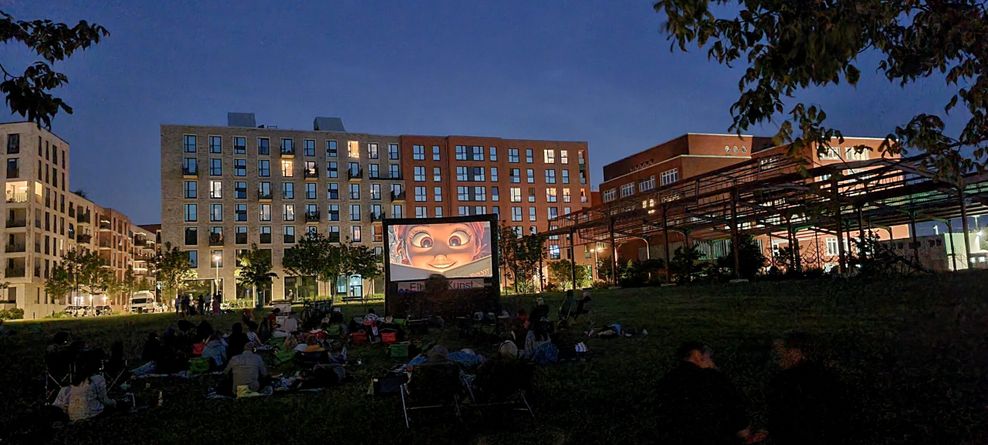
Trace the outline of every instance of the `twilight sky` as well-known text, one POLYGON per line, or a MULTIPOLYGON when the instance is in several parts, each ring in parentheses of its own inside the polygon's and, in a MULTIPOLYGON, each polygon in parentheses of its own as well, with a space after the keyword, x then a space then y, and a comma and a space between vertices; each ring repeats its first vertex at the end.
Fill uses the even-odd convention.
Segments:
MULTIPOLYGON (((599 184, 602 165, 687 132, 726 132, 730 123, 729 106, 736 99, 738 72, 708 61, 702 52, 673 53, 660 29, 664 17, 652 10, 650 1, 495 1, 358 1, 302 2, 261 2, 121 1, 87 2, 0 0, 0 9, 19 19, 47 18, 70 23, 83 19, 105 25, 112 34, 98 45, 56 66, 70 77, 70 85, 56 92, 75 108, 75 114, 56 116, 52 129, 72 145, 70 187, 84 189, 93 200, 129 214, 138 224, 160 221, 159 125, 163 123, 225 124, 226 111, 253 111, 259 123, 310 130, 314 115, 341 116, 348 130, 387 134, 453 134, 589 141, 592 180, 599 184)), ((806 91, 797 99, 825 106, 832 122, 848 135, 882 136, 917 112, 942 110, 948 94, 939 80, 901 90, 874 73, 874 60, 863 60, 859 86, 806 91)), ((10 46, 0 47, 0 61, 22 71, 28 52, 10 46)), ((771 125, 751 132, 769 135, 776 129, 771 125)), ((2 111, 0 120, 21 120, 2 111)))

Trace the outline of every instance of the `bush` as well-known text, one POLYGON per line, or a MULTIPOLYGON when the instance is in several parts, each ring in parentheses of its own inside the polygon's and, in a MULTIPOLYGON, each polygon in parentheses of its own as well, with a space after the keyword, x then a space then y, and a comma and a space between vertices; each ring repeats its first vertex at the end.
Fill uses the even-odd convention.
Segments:
POLYGON ((24 314, 24 310, 20 308, 12 308, 4 310, 0 310, 0 320, 14 320, 23 319, 24 314))

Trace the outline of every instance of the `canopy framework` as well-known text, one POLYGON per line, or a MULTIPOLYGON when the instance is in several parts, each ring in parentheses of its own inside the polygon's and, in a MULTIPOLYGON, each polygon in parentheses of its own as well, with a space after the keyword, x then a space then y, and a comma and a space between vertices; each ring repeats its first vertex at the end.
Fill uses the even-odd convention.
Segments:
MULTIPOLYGON (((612 249, 628 240, 662 236, 668 259, 670 238, 678 235, 683 241, 696 240, 735 239, 743 235, 762 235, 783 232, 790 234, 807 229, 838 235, 839 263, 841 271, 846 271, 847 255, 844 249, 843 234, 907 224, 911 226, 915 253, 915 224, 917 220, 948 220, 960 217, 967 233, 967 214, 988 211, 988 174, 972 173, 963 176, 959 184, 952 184, 937 178, 935 172, 924 167, 925 156, 850 161, 806 168, 796 159, 779 154, 747 161, 560 217, 556 222, 559 228, 549 231, 548 235, 566 235, 570 241, 575 233, 585 243, 607 242, 612 249)), ((735 272, 739 270, 737 248, 734 252, 735 272)), ((612 253, 612 266, 616 267, 616 255, 612 253)))

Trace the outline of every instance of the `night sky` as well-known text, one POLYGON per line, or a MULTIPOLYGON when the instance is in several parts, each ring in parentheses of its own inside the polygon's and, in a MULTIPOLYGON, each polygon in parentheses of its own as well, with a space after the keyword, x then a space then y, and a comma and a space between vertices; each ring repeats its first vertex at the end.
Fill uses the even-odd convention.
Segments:
MULTIPOLYGON (((660 29, 664 19, 645 1, 530 2, 386 1, 306 2, 305 7, 283 7, 281 2, 73 2, 26 0, 0 0, 3 10, 20 19, 48 18, 74 23, 82 18, 106 26, 112 34, 101 43, 56 66, 70 77, 70 84, 57 92, 75 109, 75 114, 57 116, 52 130, 72 144, 70 187, 84 189, 93 200, 129 214, 138 223, 154 223, 160 219, 159 125, 165 123, 224 125, 227 111, 255 112, 259 123, 310 130, 314 115, 342 117, 348 130, 384 134, 451 134, 590 141, 593 182, 599 184, 603 165, 686 132, 726 132, 730 123, 729 106, 736 98, 739 72, 708 61, 703 52, 673 53, 660 29)), ((825 106, 833 124, 849 135, 882 136, 917 112, 940 112, 949 95, 937 79, 903 90, 874 72, 875 55, 865 55, 859 86, 805 91, 797 99, 825 106)), ((9 44, 0 48, 0 59, 9 68, 22 70, 28 53, 9 44)), ((770 135, 776 129, 771 125, 750 132, 770 135)), ((21 120, 8 114, 3 120, 21 120)))

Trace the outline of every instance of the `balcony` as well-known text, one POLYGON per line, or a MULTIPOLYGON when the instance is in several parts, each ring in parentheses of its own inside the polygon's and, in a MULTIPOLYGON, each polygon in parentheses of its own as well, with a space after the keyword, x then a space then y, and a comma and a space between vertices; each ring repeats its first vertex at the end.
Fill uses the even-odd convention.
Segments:
POLYGON ((12 244, 8 243, 6 246, 5 251, 8 253, 21 253, 26 251, 26 246, 22 243, 16 243, 12 244))
POLYGON ((6 267, 5 270, 5 277, 9 278, 18 277, 25 277, 25 267, 6 267))
POLYGON ((305 222, 319 222, 320 220, 320 212, 316 211, 317 212, 306 212, 304 216, 305 220, 305 222))
POLYGON ((304 179, 317 179, 318 177, 318 169, 312 168, 314 169, 304 169, 303 172, 304 179))
POLYGON ((112 244, 110 240, 106 239, 101 239, 98 241, 98 245, 99 249, 112 249, 112 244))
POLYGON ((270 244, 272 239, 272 237, 270 233, 261 233, 260 236, 260 243, 263 244, 270 244))
POLYGON ((135 237, 133 241, 133 246, 136 247, 143 247, 147 245, 147 240, 141 237, 135 237))
POLYGON ((371 212, 369 213, 371 222, 372 221, 380 221, 384 219, 386 217, 385 212, 381 211, 383 212, 371 212))
POLYGON ((363 178, 363 170, 361 169, 348 169, 347 171, 348 179, 351 180, 358 180, 363 178))
POLYGON ((247 244, 248 240, 247 234, 245 233, 239 233, 235 234, 235 243, 238 244, 247 244))
POLYGON ((259 201, 260 200, 269 201, 273 198, 270 192, 264 192, 258 191, 257 196, 259 201))
POLYGON ((108 231, 112 230, 112 227, 110 221, 106 220, 100 220, 99 225, 99 230, 104 231, 102 230, 108 231))
POLYGON ((209 240, 208 241, 210 246, 222 246, 224 243, 224 238, 222 234, 211 233, 209 236, 209 240))
POLYGON ((89 234, 81 234, 76 237, 78 243, 90 243, 93 237, 89 234))
POLYGON ((6 219, 6 228, 15 228, 26 227, 26 218, 15 218, 11 219, 6 219))
POLYGON ((294 244, 295 242, 295 235, 284 235, 284 244, 294 244))
POLYGON ((285 158, 291 158, 295 156, 295 151, 294 147, 281 147, 280 152, 282 157, 285 158))
POLYGON ((391 200, 394 201, 405 201, 405 196, 406 194, 404 190, 403 190, 399 192, 392 191, 390 192, 391 200))
POLYGON ((183 167, 182 169, 182 173, 183 177, 192 178, 196 178, 198 175, 198 169, 195 167, 183 167))
POLYGON ((90 224, 91 222, 91 216, 90 212, 82 213, 81 212, 77 214, 77 222, 80 224, 90 224))

